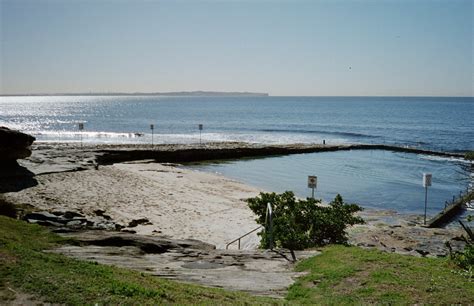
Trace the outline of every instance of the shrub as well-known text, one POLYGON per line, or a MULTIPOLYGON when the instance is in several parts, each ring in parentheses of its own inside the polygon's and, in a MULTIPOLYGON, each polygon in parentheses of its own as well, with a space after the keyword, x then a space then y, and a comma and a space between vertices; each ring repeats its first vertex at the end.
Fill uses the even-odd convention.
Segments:
MULTIPOLYGON (((247 202, 250 208, 258 217, 256 220, 258 224, 265 225, 267 203, 272 204, 273 214, 273 224, 272 237, 276 247, 280 247, 287 248, 291 250, 297 250, 334 243, 339 244, 343 244, 347 242, 347 236, 345 230, 349 225, 360 224, 365 222, 359 217, 353 216, 354 213, 363 209, 355 204, 346 204, 340 195, 337 195, 335 199, 327 206, 321 205, 321 200, 317 200, 309 198, 305 200, 296 199, 293 192, 288 191, 281 194, 271 193, 261 193, 257 197, 248 199, 247 202)), ((270 233, 264 230, 260 235, 261 237, 261 247, 268 248, 270 243, 269 237, 270 233)))
POLYGON ((472 268, 474 265, 474 244, 466 244, 466 245, 463 252, 458 252, 452 255, 452 258, 456 264, 460 266, 461 268, 466 269, 472 268))

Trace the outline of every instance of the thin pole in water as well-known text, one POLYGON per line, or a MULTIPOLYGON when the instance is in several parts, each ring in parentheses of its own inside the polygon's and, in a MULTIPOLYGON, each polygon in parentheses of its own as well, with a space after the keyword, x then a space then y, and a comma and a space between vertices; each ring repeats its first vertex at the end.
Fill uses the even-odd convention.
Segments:
POLYGON ((200 146, 202 144, 201 135, 203 128, 203 124, 199 124, 198 126, 200 135, 200 146))
POLYGON ((154 145, 154 124, 150 124, 151 133, 152 135, 151 140, 152 148, 154 145))
POLYGON ((78 128, 80 132, 80 136, 81 150, 83 146, 83 137, 82 132, 84 128, 84 124, 85 123, 81 122, 79 123, 78 124, 78 128))

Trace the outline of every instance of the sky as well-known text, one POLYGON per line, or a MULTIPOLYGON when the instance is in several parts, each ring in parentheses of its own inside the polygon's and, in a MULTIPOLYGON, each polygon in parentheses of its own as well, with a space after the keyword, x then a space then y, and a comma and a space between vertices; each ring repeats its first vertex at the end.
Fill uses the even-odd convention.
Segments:
POLYGON ((0 28, 0 94, 118 92, 157 92, 202 90, 267 92, 271 95, 310 96, 473 96, 473 0, 330 0, 324 1, 272 0, 157 1, 119 0, 0 0, 1 19, 0 28))

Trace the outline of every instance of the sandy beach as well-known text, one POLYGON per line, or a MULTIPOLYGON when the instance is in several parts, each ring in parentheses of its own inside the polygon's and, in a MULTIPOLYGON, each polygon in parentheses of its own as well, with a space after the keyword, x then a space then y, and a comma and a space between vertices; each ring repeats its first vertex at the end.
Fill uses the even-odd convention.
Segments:
MULTIPOLYGON (((46 174, 37 176, 38 185, 15 193, 5 194, 17 203, 30 204, 41 210, 72 210, 90 216, 97 210, 102 210, 116 222, 125 225, 135 219, 147 218, 151 224, 141 224, 132 229, 139 234, 150 234, 163 235, 175 238, 197 239, 214 244, 219 248, 224 248, 227 243, 241 235, 257 227, 252 213, 243 200, 257 195, 260 190, 221 176, 146 161, 142 162, 121 163, 108 166, 102 166, 97 170, 91 170, 46 174)), ((242 241, 242 248, 255 248, 258 242, 256 235, 242 241)))

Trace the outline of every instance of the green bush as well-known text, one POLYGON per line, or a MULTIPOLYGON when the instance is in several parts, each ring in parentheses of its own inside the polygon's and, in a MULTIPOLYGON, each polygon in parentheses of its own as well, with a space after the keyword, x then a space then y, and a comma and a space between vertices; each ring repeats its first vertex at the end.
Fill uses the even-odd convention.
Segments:
POLYGON ((257 223, 265 226, 267 203, 272 204, 273 214, 273 228, 272 233, 265 231, 259 234, 261 237, 261 247, 266 248, 270 247, 270 233, 276 247, 280 247, 287 248, 291 250, 299 250, 307 248, 329 244, 343 244, 347 242, 347 236, 345 230, 349 225, 359 224, 364 223, 363 219, 352 214, 363 209, 355 204, 346 204, 340 195, 337 195, 335 199, 327 206, 321 205, 321 200, 317 200, 309 198, 305 200, 296 199, 293 192, 288 191, 281 194, 271 193, 261 193, 257 197, 248 199, 247 202, 251 210, 258 216, 257 223))
POLYGON ((16 208, 14 204, 4 199, 4 198, 0 196, 0 215, 3 215, 8 217, 15 218, 17 217, 17 212, 16 208))

